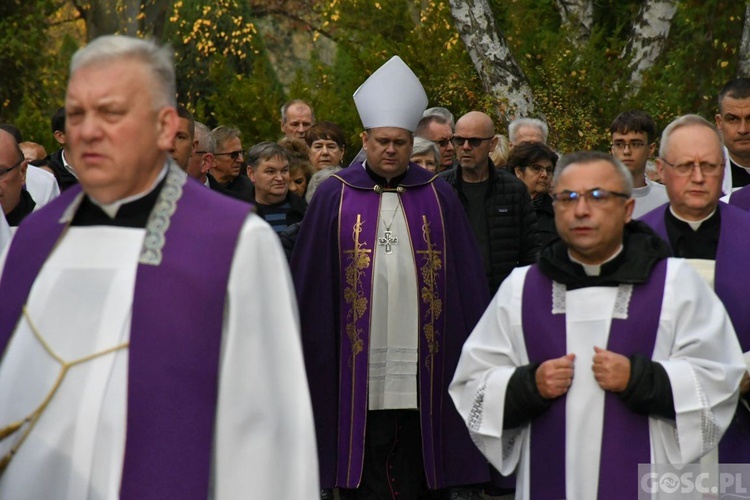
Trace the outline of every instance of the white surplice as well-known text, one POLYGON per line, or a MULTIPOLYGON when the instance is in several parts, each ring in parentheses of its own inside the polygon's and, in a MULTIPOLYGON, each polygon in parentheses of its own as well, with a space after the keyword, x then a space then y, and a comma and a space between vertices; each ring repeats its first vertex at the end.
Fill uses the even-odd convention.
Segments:
MULTIPOLYGON (((301 349, 295 295, 278 237, 262 219, 250 214, 242 228, 231 269, 225 306, 210 499, 266 498, 315 499, 319 497, 317 460, 314 426, 301 349)), ((0 478, 0 498, 10 500, 101 500, 119 498, 126 435, 128 348, 73 366, 27 439, 0 478)), ((33 286, 27 304, 29 317, 46 343, 59 357, 68 362, 128 341, 137 261, 146 231, 140 229, 100 226, 70 228, 48 259, 33 286)), ((22 316, 0 366, 0 428, 27 416, 45 399, 60 371, 60 365, 46 352, 22 316)), ((0 443, 0 456, 4 456, 26 427, 0 443)))
POLYGON ((368 406, 369 410, 394 409, 418 409, 418 393, 417 389, 419 308, 416 269, 406 221, 398 193, 382 193, 379 213, 378 242, 375 248, 369 356, 368 387, 368 406), (386 248, 384 234, 388 228, 399 241, 386 248))
MULTIPOLYGON (((653 358, 663 366, 670 378, 677 421, 651 417, 649 421, 652 463, 682 464, 695 462, 716 445, 732 418, 737 403, 739 381, 745 368, 741 351, 729 318, 721 302, 700 277, 682 259, 669 259, 662 305, 653 358)), ((524 281, 529 267, 517 268, 505 281, 464 346, 457 370, 450 388, 452 398, 479 448, 492 464, 505 475, 517 471, 517 499, 529 499, 529 481, 530 425, 508 430, 503 429, 504 402, 508 382, 516 367, 529 364, 522 328, 521 307, 524 281)), ((567 352, 576 354, 574 378, 566 400, 566 498, 580 500, 596 499, 603 420, 604 392, 595 381, 591 367, 595 346, 605 348, 613 315, 638 314, 638 311, 626 311, 627 303, 617 303, 618 287, 592 287, 569 291, 564 290, 552 306, 566 312, 567 352)))

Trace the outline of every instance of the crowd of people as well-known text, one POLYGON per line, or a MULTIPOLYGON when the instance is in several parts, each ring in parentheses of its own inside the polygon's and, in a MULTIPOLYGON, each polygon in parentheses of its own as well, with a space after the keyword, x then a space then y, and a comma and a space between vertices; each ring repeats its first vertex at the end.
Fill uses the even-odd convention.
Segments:
POLYGON ((657 135, 657 124, 645 111, 629 110, 612 119, 610 151, 557 152, 550 145, 548 125, 537 118, 517 118, 504 136, 487 113, 472 110, 455 119, 448 109, 432 107, 418 77, 396 56, 365 80, 352 98, 362 122, 361 149, 347 165, 345 155, 358 149, 336 123, 317 120, 311 104, 295 98, 281 106, 281 137, 244 145, 241 131, 226 123, 211 129, 175 102, 175 72, 170 49, 128 36, 99 37, 73 55, 64 106, 50 120, 59 149, 50 155, 11 124, 0 125, 0 297, 0 499, 332 499, 477 500, 488 495, 513 495, 520 499, 633 499, 641 492, 638 464, 750 463, 750 309, 744 305, 750 271, 741 255, 750 236, 750 79, 731 80, 719 93, 715 124, 697 115, 678 116, 657 135))

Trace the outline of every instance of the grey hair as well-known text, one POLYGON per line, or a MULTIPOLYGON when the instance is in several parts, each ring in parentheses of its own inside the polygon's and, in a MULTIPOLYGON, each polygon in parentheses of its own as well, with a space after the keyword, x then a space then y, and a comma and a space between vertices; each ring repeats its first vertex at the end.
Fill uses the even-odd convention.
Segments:
POLYGON ((519 129, 524 126, 537 128, 542 132, 542 142, 546 143, 548 139, 549 129, 547 124, 541 120, 533 118, 517 118, 510 123, 508 129, 508 136, 511 143, 515 145, 519 129))
POLYGON ((214 148, 215 150, 223 146, 227 142, 232 139, 240 137, 241 135, 240 131, 237 128, 221 125, 211 131, 211 136, 214 141, 214 148))
POLYGON ((447 108, 441 107, 432 107, 426 109, 423 113, 422 117, 433 116, 440 116, 446 119, 450 126, 453 130, 455 123, 454 116, 447 108))
POLYGON ((601 161, 607 162, 614 167, 623 184, 624 188, 623 192, 629 196, 632 195, 633 187, 633 182, 632 175, 624 164, 609 154, 597 151, 579 151, 573 153, 564 155, 558 162, 555 169, 553 177, 553 185, 556 185, 562 172, 569 166, 573 164, 586 164, 601 161))
POLYGON ((434 155, 436 163, 440 163, 440 154, 438 146, 433 142, 427 139, 420 137, 414 137, 414 141, 411 156, 415 156, 419 155, 430 154, 430 153, 434 155))
POLYGON ((176 87, 173 51, 169 45, 160 46, 153 41, 118 35, 107 35, 96 38, 86 46, 80 49, 73 55, 70 65, 70 77, 78 70, 84 67, 100 64, 108 64, 119 59, 133 59, 142 63, 152 75, 155 85, 152 91, 155 107, 171 106, 176 107, 176 87))
POLYGON ((314 111, 311 105, 305 101, 301 99, 294 99, 287 102, 280 108, 281 120, 281 124, 284 125, 287 120, 287 112, 290 107, 297 104, 301 104, 306 106, 310 109, 311 113, 312 122, 315 123, 315 116, 314 111))
MULTIPOLYGON (((723 140, 719 131, 715 124, 696 114, 688 114, 679 117, 674 120, 663 130, 660 142, 659 155, 660 158, 664 158, 668 151, 670 137, 677 129, 689 126, 703 126, 713 131, 717 138, 718 143, 723 146, 723 140)), ((722 148, 722 160, 723 158, 723 147, 722 148)))
POLYGON ((288 151, 285 147, 274 142, 266 141, 254 145, 247 151, 247 163, 248 167, 254 170, 259 166, 262 161, 266 161, 275 158, 279 158, 289 163, 291 158, 288 151))
POLYGON ((216 143, 211 133, 211 130, 204 124, 200 122, 195 122, 195 138, 197 141, 197 151, 204 151, 208 153, 215 153, 216 147, 216 143))

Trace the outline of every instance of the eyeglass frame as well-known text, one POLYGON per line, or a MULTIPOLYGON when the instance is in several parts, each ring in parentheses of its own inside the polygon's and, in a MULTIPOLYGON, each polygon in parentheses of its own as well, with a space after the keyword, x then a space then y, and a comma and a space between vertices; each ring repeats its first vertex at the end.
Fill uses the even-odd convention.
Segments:
POLYGON ((10 167, 6 169, 0 169, 0 178, 3 178, 7 174, 18 167, 25 161, 26 161, 26 158, 22 156, 20 160, 17 163, 10 167))
POLYGON ((611 149, 616 149, 620 151, 625 151, 625 149, 630 149, 632 153, 634 151, 638 151, 650 145, 650 143, 642 142, 639 141, 635 142, 627 142, 624 141, 620 142, 615 142, 611 143, 611 149))
POLYGON ((244 151, 242 150, 235 150, 235 151, 220 153, 213 153, 214 156, 225 156, 227 155, 231 157, 232 161, 238 160, 237 159, 242 155, 244 160, 244 151))
POLYGON ((677 176, 682 177, 689 177, 693 175, 696 166, 696 164, 701 172, 701 175, 708 177, 716 177, 720 176, 725 166, 723 160, 721 163, 715 164, 707 162, 687 162, 676 164, 670 162, 661 156, 659 159, 672 168, 677 176), (701 165, 705 165, 704 164, 716 169, 715 173, 706 173, 701 165), (691 165, 690 170, 681 173, 681 168, 685 168, 688 163, 691 165))
POLYGON ((472 137, 463 137, 454 135, 451 139, 451 141, 456 148, 461 148, 468 141, 470 147, 475 148, 481 145, 481 143, 485 141, 494 139, 494 135, 489 137, 484 138, 472 137))
POLYGON ((530 165, 526 165, 521 168, 526 169, 530 169, 533 173, 540 176, 543 171, 546 172, 549 177, 553 176, 555 168, 554 166, 546 167, 536 164, 532 164, 530 165))
POLYGON ((613 196, 623 198, 627 200, 632 196, 622 192, 612 191, 601 188, 593 188, 586 191, 581 192, 566 190, 556 193, 550 193, 554 203, 558 203, 564 207, 571 207, 577 205, 580 199, 585 199, 589 203, 603 203, 611 200, 613 196), (594 194, 596 192, 606 195, 600 198, 596 198, 594 194), (564 194, 568 195, 568 199, 562 199, 558 197, 564 194))

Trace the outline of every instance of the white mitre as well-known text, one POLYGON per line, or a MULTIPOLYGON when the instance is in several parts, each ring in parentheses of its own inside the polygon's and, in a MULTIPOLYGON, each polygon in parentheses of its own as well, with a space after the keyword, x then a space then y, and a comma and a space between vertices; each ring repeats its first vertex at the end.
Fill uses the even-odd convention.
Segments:
POLYGON ((397 127, 413 132, 416 128, 428 103, 427 96, 418 78, 399 56, 394 56, 369 77, 354 93, 353 97, 364 128, 368 129, 380 127, 397 127))

